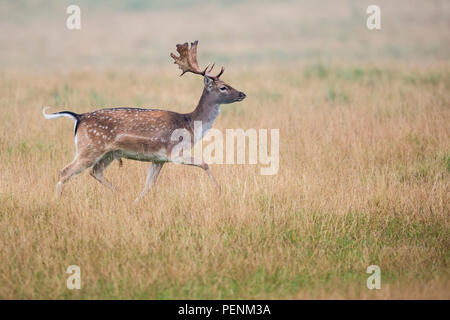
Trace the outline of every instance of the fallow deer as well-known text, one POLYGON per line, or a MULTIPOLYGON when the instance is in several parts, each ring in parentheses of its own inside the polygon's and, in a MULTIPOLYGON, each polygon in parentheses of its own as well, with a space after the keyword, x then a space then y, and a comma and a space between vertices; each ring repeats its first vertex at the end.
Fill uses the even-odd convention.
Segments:
POLYGON ((151 186, 155 183, 164 163, 173 162, 200 167, 206 172, 211 180, 218 186, 217 182, 211 173, 208 164, 191 156, 173 159, 170 152, 179 141, 172 141, 171 136, 175 129, 186 129, 193 137, 194 133, 194 121, 201 121, 203 129, 201 137, 210 129, 220 110, 220 105, 241 101, 246 97, 244 93, 233 88, 224 82, 220 78, 224 71, 223 66, 216 76, 210 74, 214 66, 208 66, 202 70, 198 67, 197 56, 197 49, 198 41, 194 41, 189 48, 189 43, 175 45, 179 56, 171 53, 171 56, 182 71, 181 76, 187 72, 202 75, 204 82, 204 88, 200 99, 194 111, 190 113, 183 113, 154 109, 130 108, 108 108, 80 114, 69 111, 47 114, 45 107, 42 113, 47 120, 62 117, 69 117, 75 121, 74 130, 76 151, 74 160, 60 171, 60 177, 56 190, 57 199, 62 193, 64 184, 73 176, 80 173, 91 166, 90 175, 113 191, 117 190, 103 175, 105 169, 116 159, 121 162, 121 158, 151 162, 144 188, 135 202, 142 198, 151 186))

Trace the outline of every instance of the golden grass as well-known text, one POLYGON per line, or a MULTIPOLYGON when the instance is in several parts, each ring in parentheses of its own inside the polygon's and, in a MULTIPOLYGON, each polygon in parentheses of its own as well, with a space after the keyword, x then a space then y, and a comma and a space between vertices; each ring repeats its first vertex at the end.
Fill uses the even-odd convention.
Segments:
POLYGON ((0 78, 0 262, 0 298, 51 298, 387 298, 450 298, 449 255, 450 240, 449 197, 450 149, 449 68, 447 64, 424 67, 396 64, 374 66, 330 65, 319 64, 227 71, 223 79, 249 95, 244 102, 223 107, 214 128, 280 128, 280 169, 276 176, 261 176, 257 165, 212 165, 212 169, 223 189, 222 197, 217 197, 214 187, 200 169, 167 164, 164 168, 156 186, 137 207, 130 205, 143 186, 148 164, 125 160, 123 169, 114 163, 105 174, 122 190, 123 201, 85 173, 68 182, 62 200, 54 201, 54 189, 60 171, 73 157, 73 123, 67 119, 45 120, 40 113, 45 104, 82 113, 103 106, 136 106, 159 107, 182 112, 193 109, 201 91, 201 80, 194 76, 176 77, 173 68, 153 73, 74 72, 63 74, 1 73, 0 78), (382 289, 371 291, 366 288, 366 267, 372 264, 380 265, 382 274, 382 289), (80 265, 82 274, 82 289, 71 291, 66 288, 66 268, 73 264, 80 265))

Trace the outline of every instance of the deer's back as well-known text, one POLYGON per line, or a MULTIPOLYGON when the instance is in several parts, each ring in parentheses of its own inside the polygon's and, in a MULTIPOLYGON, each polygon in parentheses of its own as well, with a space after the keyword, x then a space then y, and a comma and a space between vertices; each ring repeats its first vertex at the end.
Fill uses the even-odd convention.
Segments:
POLYGON ((176 129, 189 127, 189 116, 184 114, 169 111, 154 109, 124 108, 108 108, 82 114, 76 133, 80 140, 85 140, 86 144, 101 147, 110 150, 121 150, 126 153, 139 153, 143 155, 149 153, 160 151, 162 149, 170 149, 171 144, 177 143, 170 140, 172 133, 176 129))

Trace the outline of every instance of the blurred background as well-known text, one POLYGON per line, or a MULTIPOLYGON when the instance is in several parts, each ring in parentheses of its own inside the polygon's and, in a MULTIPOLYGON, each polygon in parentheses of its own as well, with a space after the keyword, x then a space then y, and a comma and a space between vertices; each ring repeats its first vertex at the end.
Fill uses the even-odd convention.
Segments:
POLYGON ((201 65, 213 60, 220 64, 237 68, 278 64, 307 63, 313 62, 360 63, 385 62, 402 60, 408 63, 427 64, 447 60, 450 54, 450 2, 445 0, 425 1, 404 0, 400 1, 329 0, 315 1, 235 1, 231 0, 205 1, 158 0, 154 1, 136 0, 78 0, 64 1, 38 0, 28 1, 22 0, 6 1, 0 2, 0 70, 27 70, 46 71, 84 69, 135 69, 172 68, 169 53, 175 51, 175 44, 187 41, 200 40, 199 61, 201 65), (366 28, 366 7, 374 3, 381 7, 381 30, 371 31, 366 28), (81 7, 81 30, 70 30, 66 29, 66 7, 75 3, 81 7))

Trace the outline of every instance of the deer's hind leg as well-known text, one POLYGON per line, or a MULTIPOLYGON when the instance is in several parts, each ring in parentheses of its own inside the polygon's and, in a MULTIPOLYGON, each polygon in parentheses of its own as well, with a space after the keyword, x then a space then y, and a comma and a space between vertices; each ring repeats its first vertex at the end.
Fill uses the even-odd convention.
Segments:
MULTIPOLYGON (((108 188, 113 191, 117 191, 117 188, 108 180, 103 176, 104 171, 114 160, 115 159, 112 153, 109 153, 103 157, 97 162, 94 165, 90 173, 91 176, 93 177, 102 184, 108 188)), ((119 163, 121 164, 121 159, 119 159, 119 163)))
POLYGON ((91 166, 98 161, 98 158, 102 155, 97 153, 89 153, 85 152, 87 153, 82 153, 78 154, 72 162, 61 170, 59 182, 57 183, 56 190, 56 198, 58 198, 62 195, 63 189, 63 185, 72 177, 80 173, 91 166))

